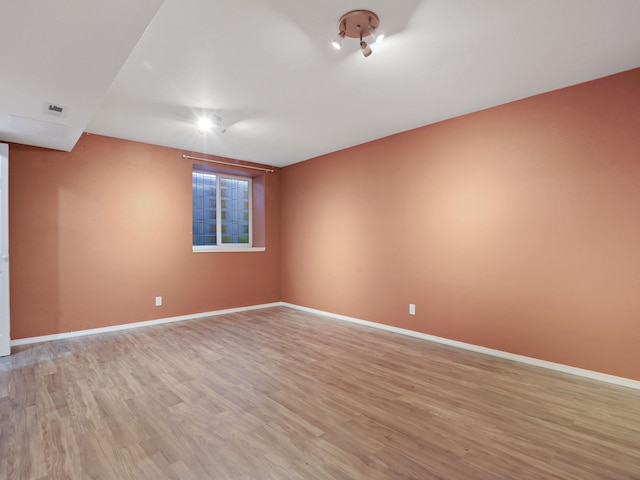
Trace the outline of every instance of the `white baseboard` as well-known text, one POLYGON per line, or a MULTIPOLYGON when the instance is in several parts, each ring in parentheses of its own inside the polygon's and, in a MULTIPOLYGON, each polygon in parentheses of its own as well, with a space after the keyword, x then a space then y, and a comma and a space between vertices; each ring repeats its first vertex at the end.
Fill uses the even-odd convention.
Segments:
POLYGON ((640 381, 579 368, 476 345, 374 322, 306 307, 285 302, 274 302, 274 303, 255 305, 172 317, 83 330, 12 340, 11 346, 18 346, 89 335, 190 320, 221 315, 282 306, 310 313, 392 332, 492 356, 561 372, 635 389, 640 390, 640 381))
POLYGON ((354 323, 418 338, 471 351, 518 362, 596 380, 640 390, 640 381, 579 368, 507 352, 445 338, 396 327, 314 309, 284 302, 280 302, 280 305, 294 309, 335 319, 354 323))
POLYGON ((281 302, 257 305, 191 314, 137 322, 111 326, 48 335, 12 340, 10 343, 12 347, 56 340, 116 331, 143 327, 168 323, 179 322, 207 317, 248 311, 271 307, 282 306, 281 302))

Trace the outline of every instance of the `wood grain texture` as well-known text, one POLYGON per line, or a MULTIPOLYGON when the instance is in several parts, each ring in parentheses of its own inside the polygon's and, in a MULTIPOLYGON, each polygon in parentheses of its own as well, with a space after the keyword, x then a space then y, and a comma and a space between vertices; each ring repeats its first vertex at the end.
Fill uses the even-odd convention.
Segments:
POLYGON ((15 479, 368 479, 640 479, 640 392, 473 353, 280 307, 192 321, 64 340, 15 348, 13 356, 0 359, 0 478, 15 479))

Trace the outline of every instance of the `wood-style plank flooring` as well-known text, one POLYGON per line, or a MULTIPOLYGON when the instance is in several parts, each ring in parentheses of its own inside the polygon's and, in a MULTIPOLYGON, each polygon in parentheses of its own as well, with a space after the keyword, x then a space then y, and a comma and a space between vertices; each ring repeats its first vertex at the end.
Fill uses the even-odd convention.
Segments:
POLYGON ((640 391, 619 387, 501 360, 420 340, 279 307, 192 321, 17 347, 13 356, 0 359, 0 479, 373 479, 640 479, 640 391))

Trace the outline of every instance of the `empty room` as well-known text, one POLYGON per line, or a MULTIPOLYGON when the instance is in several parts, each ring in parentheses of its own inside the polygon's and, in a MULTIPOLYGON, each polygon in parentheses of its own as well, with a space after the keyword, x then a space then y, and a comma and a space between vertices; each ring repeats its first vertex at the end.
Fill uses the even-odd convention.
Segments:
POLYGON ((85 0, 8 0, 0 5, 0 466, 0 479, 218 479, 223 480, 392 479, 633 479, 640 480, 640 34, 640 2, 633 0, 482 0, 325 1, 85 0))

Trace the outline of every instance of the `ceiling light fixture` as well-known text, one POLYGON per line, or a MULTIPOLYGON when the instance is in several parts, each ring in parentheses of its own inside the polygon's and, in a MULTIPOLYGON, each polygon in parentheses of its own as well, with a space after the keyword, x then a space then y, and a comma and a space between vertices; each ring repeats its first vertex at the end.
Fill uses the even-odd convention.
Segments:
POLYGON ((363 40, 361 35, 360 40, 360 46, 364 57, 367 57, 371 55, 372 51, 371 47, 363 40))
POLYGON ((335 49, 340 50, 342 47, 343 42, 345 35, 345 31, 341 30, 334 40, 333 39, 332 45, 335 49))
POLYGON ((355 10, 347 13, 342 16, 338 24, 339 32, 337 37, 333 40, 332 45, 337 49, 341 49, 344 38, 347 37, 359 39, 361 50, 364 56, 368 57, 372 52, 371 46, 363 39, 371 36, 376 43, 380 43, 384 37, 382 33, 377 31, 379 24, 379 19, 376 14, 368 10, 355 10))
POLYGON ((216 127, 218 133, 222 134, 226 132, 226 128, 223 126, 221 117, 217 115, 208 116, 204 115, 199 117, 196 123, 198 130, 202 133, 207 133, 212 131, 216 127))
POLYGON ((203 117, 198 118, 197 124, 198 130, 201 132, 206 132, 211 130, 213 126, 213 122, 207 117, 203 117))
POLYGON ((382 43, 385 37, 384 33, 382 32, 378 32, 377 29, 373 29, 371 30, 370 31, 371 37, 374 39, 375 43, 379 43, 378 44, 382 43))

